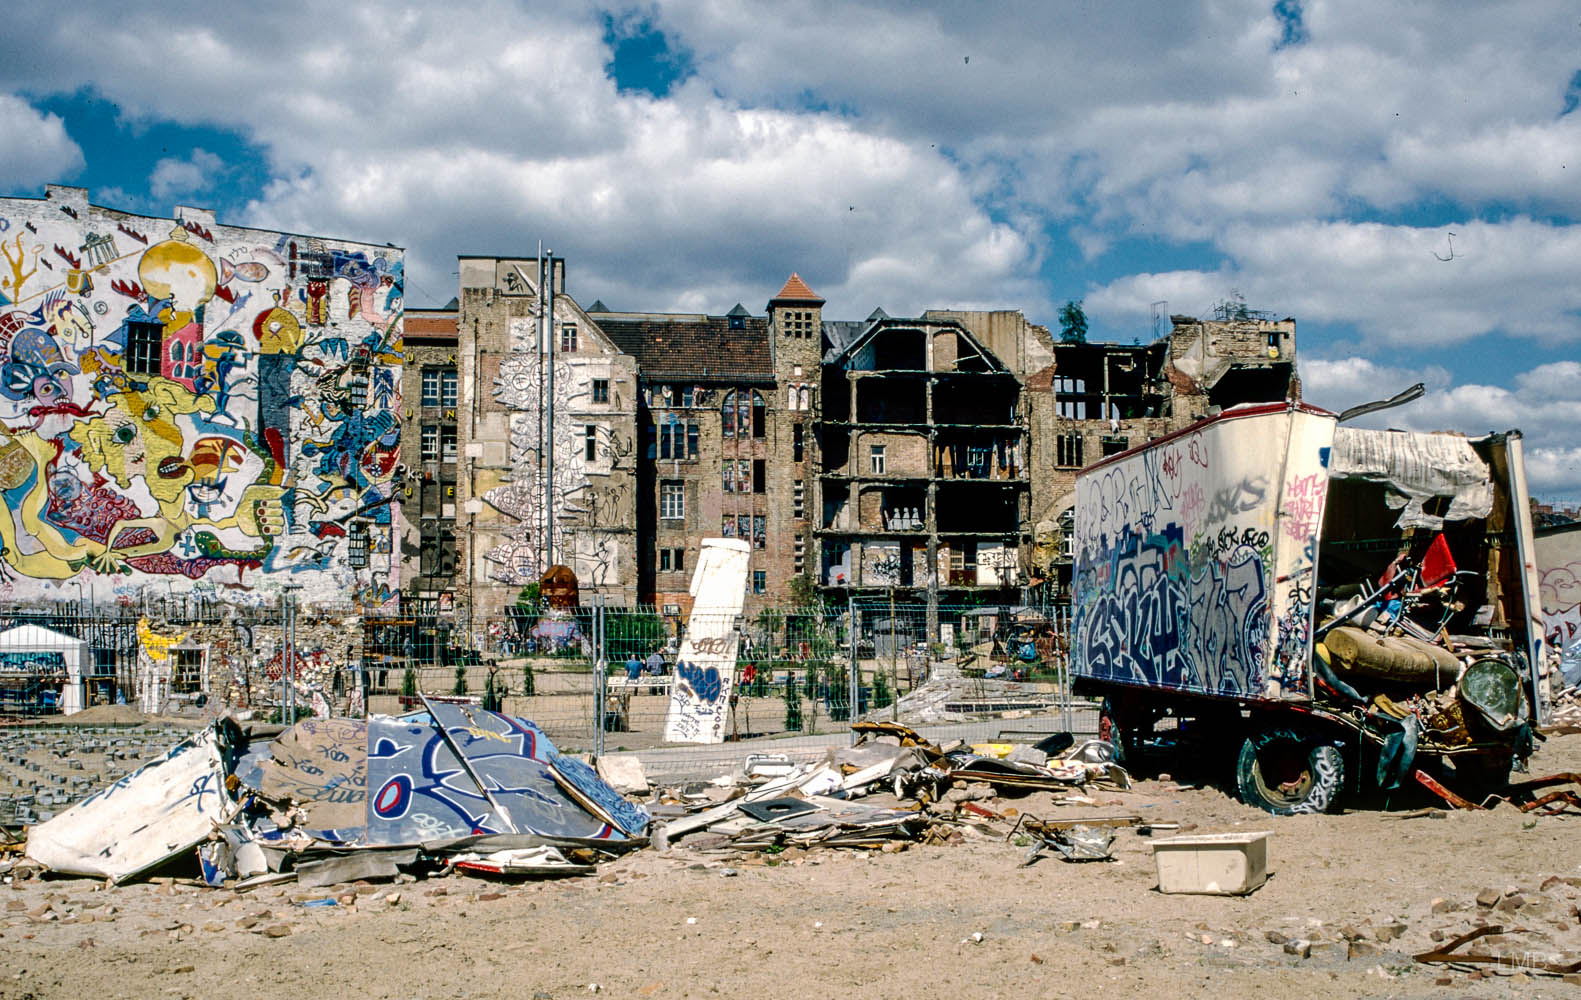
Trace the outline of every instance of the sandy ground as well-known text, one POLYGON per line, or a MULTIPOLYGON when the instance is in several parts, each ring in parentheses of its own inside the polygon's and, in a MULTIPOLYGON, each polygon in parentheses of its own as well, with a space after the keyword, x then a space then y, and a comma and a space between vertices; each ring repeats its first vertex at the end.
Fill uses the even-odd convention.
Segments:
MULTIPOLYGON (((528 997, 616 996, 849 997, 854 998, 1180 996, 1570 996, 1577 986, 1505 968, 1485 978, 1413 963, 1408 956, 1489 918, 1527 928, 1531 951, 1581 953, 1574 902, 1581 890, 1547 876, 1581 876, 1581 816, 1533 817, 1510 809, 1403 819, 1401 809, 1275 819, 1244 807, 1221 791, 1154 777, 1130 792, 1099 794, 1097 805, 1054 808, 1041 796, 986 801, 990 808, 1044 816, 1131 813, 1197 825, 1198 831, 1269 830, 1271 879, 1245 898, 1160 895, 1148 839, 1127 829, 1116 840, 1116 861, 1075 864, 1049 858, 1022 869, 1025 848, 975 830, 960 844, 872 854, 829 850, 773 856, 644 850, 575 881, 505 884, 460 877, 311 891, 289 886, 244 894, 168 883, 108 889, 86 880, 25 880, 0 888, 0 936, 6 956, 0 998, 41 997, 528 997), (1268 934, 1319 941, 1309 958, 1288 954, 1268 934), (1525 907, 1502 913, 1480 905, 1522 889, 1525 907), (1404 924, 1397 940, 1379 942, 1381 927, 1404 924), (334 907, 308 908, 303 900, 340 897, 334 907)), ((1533 760, 1534 772, 1581 771, 1581 736, 1551 740, 1533 760)))

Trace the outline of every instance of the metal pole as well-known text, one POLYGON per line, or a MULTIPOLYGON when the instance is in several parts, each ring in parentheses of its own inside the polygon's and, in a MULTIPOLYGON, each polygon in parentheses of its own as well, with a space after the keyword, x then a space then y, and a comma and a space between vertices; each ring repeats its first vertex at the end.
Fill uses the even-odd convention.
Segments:
MULTIPOLYGON (((848 629, 849 665, 848 692, 849 705, 847 715, 848 724, 856 722, 860 687, 860 662, 858 654, 858 619, 853 593, 848 588, 848 629)), ((851 732, 851 742, 856 743, 857 735, 853 728, 851 732)))
POLYGON ((546 569, 555 564, 554 453, 555 409, 554 362, 556 335, 554 320, 554 277, 553 254, 551 250, 545 252, 547 271, 545 283, 541 287, 548 333, 546 390, 549 445, 547 451, 547 501, 545 505, 546 527, 546 569))
POLYGON ((604 631, 604 596, 598 594, 593 600, 593 755, 598 758, 604 756, 604 724, 607 718, 607 705, 609 697, 609 662, 604 645, 609 638, 604 631))
POLYGON ((542 243, 540 239, 537 260, 538 273, 537 300, 538 320, 536 336, 538 371, 537 389, 538 401, 537 421, 538 425, 536 480, 539 504, 535 515, 539 532, 537 543, 540 562, 536 569, 541 578, 549 566, 546 547, 549 488, 545 475, 545 456, 548 450, 548 439, 544 389, 548 363, 546 357, 547 335, 545 331, 544 286, 545 265, 542 243))

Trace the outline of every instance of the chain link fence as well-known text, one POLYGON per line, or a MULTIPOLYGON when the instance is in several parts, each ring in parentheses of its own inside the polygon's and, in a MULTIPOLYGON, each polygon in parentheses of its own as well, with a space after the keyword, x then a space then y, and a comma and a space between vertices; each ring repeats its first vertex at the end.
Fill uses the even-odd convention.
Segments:
POLYGON ((230 707, 267 719, 316 711, 339 715, 419 711, 422 698, 471 703, 531 719, 568 751, 641 752, 651 771, 707 771, 752 750, 806 759, 847 740, 853 719, 903 722, 941 742, 1028 739, 1052 731, 1096 732, 1096 711, 1070 698, 1065 608, 1045 606, 926 605, 881 599, 851 599, 842 604, 773 608, 711 624, 739 638, 731 677, 690 677, 679 659, 688 621, 655 608, 586 607, 568 610, 514 609, 508 618, 472 624, 424 606, 409 614, 368 613, 354 608, 243 608, 175 598, 108 609, 64 603, 50 607, 0 609, 0 714, 15 720, 125 702, 151 715, 211 715, 230 707), (667 743, 665 731, 675 684, 714 685, 729 704, 725 746, 667 743))

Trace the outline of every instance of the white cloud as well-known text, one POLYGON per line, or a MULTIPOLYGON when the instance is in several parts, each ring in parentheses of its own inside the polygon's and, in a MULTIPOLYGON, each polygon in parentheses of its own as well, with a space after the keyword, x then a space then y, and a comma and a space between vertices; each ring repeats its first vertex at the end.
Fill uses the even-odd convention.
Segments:
POLYGON ((1178 310, 1204 312, 1231 288, 1240 289, 1255 306, 1268 305, 1304 321, 1353 324, 1368 341, 1381 347, 1457 343, 1493 330, 1553 343, 1581 341, 1581 285, 1574 282, 1575 262, 1581 258, 1581 227, 1516 218, 1500 222, 1463 221, 1430 230, 1370 223, 1308 221, 1266 226, 1239 226, 1225 233, 1222 243, 1232 262, 1220 271, 1132 275, 1096 289, 1086 299, 1094 314, 1117 322, 1147 315, 1148 303, 1165 298, 1178 310))
MULTIPOLYGON (((830 300, 830 315, 855 318, 879 304, 895 315, 931 306, 1020 308, 1047 323, 1063 299, 1082 297, 1095 320, 1134 330, 1160 298, 1174 311, 1203 313, 1234 288, 1257 307, 1357 332, 1356 343, 1377 353, 1468 341, 1490 331, 1532 340, 1534 367, 1581 338, 1580 229, 1581 113, 1558 117, 1576 63, 1574 7, 1559 0, 1526 0, 1445 14, 1428 4, 1318 0, 1303 4, 1307 41, 1275 51, 1280 29, 1268 0, 995 5, 831 0, 777 6, 731 0, 667 0, 618 6, 616 19, 650 15, 697 71, 662 100, 618 91, 606 74, 601 10, 576 0, 486 1, 443 8, 357 1, 230 7, 174 2, 156 10, 89 0, 78 15, 96 25, 86 34, 38 4, 12 11, 0 50, 0 92, 69 93, 88 85, 131 117, 235 129, 266 152, 271 180, 241 221, 408 246, 412 303, 451 297, 455 252, 528 252, 541 237, 569 259, 572 293, 617 307, 725 310, 739 299, 756 311, 793 268, 830 300), (1091 259, 1052 262, 1121 276, 1083 287, 1049 288, 1039 273, 1067 240, 1091 259), (1148 269, 1116 260, 1132 240, 1150 242, 1148 269)), ((225 167, 175 150, 149 180, 156 195, 214 188, 225 167)), ((1506 402, 1469 393, 1475 379, 1444 382, 1469 407, 1506 402)))
POLYGON ((40 113, 21 97, 0 92, 0 135, 5 137, 0 144, 0 190, 35 188, 44 183, 69 178, 82 168, 84 162, 81 150, 67 133, 64 123, 57 115, 40 113))
POLYGON ((1386 398, 1420 380, 1429 392, 1417 402, 1358 418, 1357 425, 1418 430, 1452 430, 1474 435, 1511 430, 1522 431, 1530 492, 1545 499, 1581 499, 1581 448, 1575 445, 1575 428, 1581 425, 1581 362, 1563 361, 1541 364, 1517 375, 1512 388, 1474 383, 1455 385, 1449 372, 1441 368, 1414 370, 1379 364, 1359 356, 1327 360, 1304 360, 1300 366, 1305 400, 1336 412, 1361 402, 1386 398))
POLYGON ((156 199, 161 199, 201 192, 213 186, 224 168, 224 162, 220 157, 201 148, 194 148, 187 158, 163 158, 157 162, 150 177, 150 191, 156 199))

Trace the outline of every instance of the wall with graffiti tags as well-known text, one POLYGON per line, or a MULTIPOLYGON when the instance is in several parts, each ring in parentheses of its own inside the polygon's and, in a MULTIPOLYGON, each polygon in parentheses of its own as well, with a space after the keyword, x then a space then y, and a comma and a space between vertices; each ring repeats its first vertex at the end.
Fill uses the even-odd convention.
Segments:
POLYGON ((1310 694, 1311 617, 1317 542, 1327 490, 1326 460, 1334 426, 1332 417, 1281 407, 1271 412, 1228 416, 1200 424, 1122 460, 1093 468, 1077 479, 1072 665, 1078 677, 1244 698, 1310 694))
POLYGON ((1549 655, 1558 657, 1561 680, 1554 683, 1554 691, 1581 684, 1581 525, 1568 525, 1561 528, 1545 530, 1537 535, 1535 546, 1549 655))
MULTIPOLYGON (((552 547, 554 564, 569 566, 577 577, 584 604, 596 593, 615 603, 634 604, 636 591, 636 362, 609 339, 561 287, 553 297, 552 352, 543 356, 536 260, 463 257, 459 322, 461 474, 456 492, 468 519, 464 592, 477 619, 499 616, 525 584, 536 582, 546 570, 545 552, 552 547)), ((564 261, 555 264, 563 283, 564 261)))
POLYGON ((285 584, 301 584, 304 602, 384 604, 398 585, 396 475, 399 459, 403 254, 400 249, 218 225, 211 211, 178 208, 171 219, 138 216, 90 205, 83 189, 50 187, 44 199, 0 199, 0 489, 8 512, 0 518, 0 601, 89 596, 99 601, 131 598, 150 586, 155 593, 195 591, 239 604, 271 603, 285 584))

